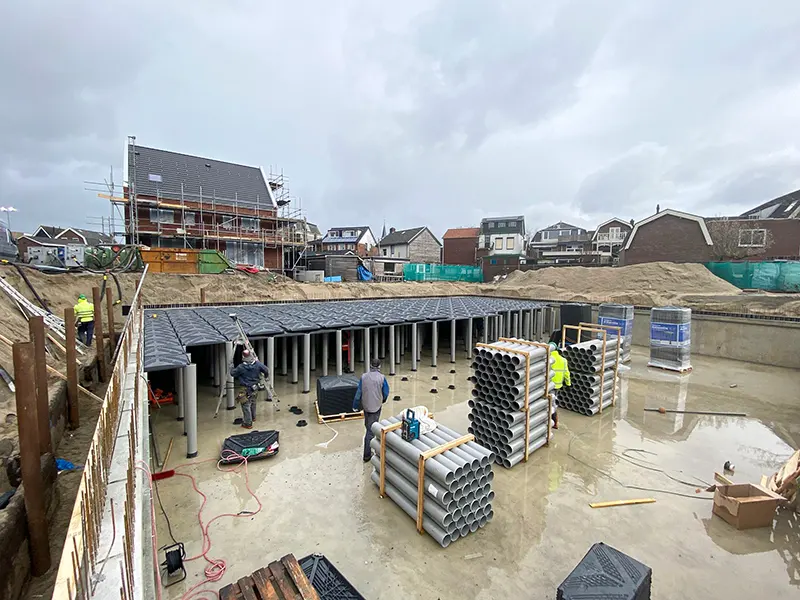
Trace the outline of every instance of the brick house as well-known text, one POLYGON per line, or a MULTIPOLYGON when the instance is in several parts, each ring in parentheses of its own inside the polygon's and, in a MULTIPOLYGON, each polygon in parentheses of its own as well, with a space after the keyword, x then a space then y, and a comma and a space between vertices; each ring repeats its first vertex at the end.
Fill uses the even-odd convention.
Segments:
POLYGON ((564 222, 558 222, 536 232, 528 244, 528 256, 535 260, 539 264, 578 264, 586 261, 586 257, 590 254, 591 248, 590 242, 593 233, 583 228, 564 222))
POLYGON ((613 218, 597 226, 593 234, 591 240, 591 249, 596 252, 613 257, 617 257, 633 227, 633 223, 619 218, 613 218))
POLYGON ((525 223, 524 216, 520 216, 489 218, 482 219, 480 226, 479 248, 486 250, 488 254, 495 255, 518 256, 525 253, 525 223))
POLYGON ((660 261, 696 263, 712 261, 714 255, 713 242, 705 220, 699 216, 670 209, 666 209, 636 223, 628 236, 623 250, 620 254, 620 265, 629 265, 660 261))
POLYGON ((20 258, 27 263, 30 259, 28 249, 32 247, 65 248, 73 246, 86 246, 90 247, 114 245, 114 237, 98 232, 75 228, 61 228, 49 226, 39 226, 33 234, 21 236, 16 240, 20 258))
POLYGON ((715 243, 715 260, 735 260, 748 259, 752 260, 797 259, 800 255, 800 190, 768 201, 736 217, 712 218, 706 219, 712 237, 715 243))
POLYGON ((404 230, 398 230, 391 228, 388 234, 380 240, 380 254, 384 257, 406 259, 413 263, 437 264, 441 262, 442 252, 442 244, 432 233, 428 228, 423 226, 404 230))
POLYGON ((476 252, 480 233, 480 228, 451 228, 446 231, 443 237, 443 264, 473 266, 477 264, 476 252))

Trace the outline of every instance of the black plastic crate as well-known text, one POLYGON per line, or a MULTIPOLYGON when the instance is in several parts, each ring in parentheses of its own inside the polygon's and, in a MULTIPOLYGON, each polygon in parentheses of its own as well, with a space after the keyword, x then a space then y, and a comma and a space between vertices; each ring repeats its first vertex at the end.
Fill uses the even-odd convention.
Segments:
POLYGON ((363 596, 359 593, 324 555, 314 554, 299 560, 300 566, 319 596, 321 600, 366 600, 363 596))
POLYGON ((349 375, 319 377, 317 380, 317 396, 319 415, 335 415, 352 412, 353 403, 360 379, 358 375, 348 374, 349 375))
POLYGON ((651 600, 651 590, 652 569, 610 546, 603 543, 594 544, 586 555, 557 589, 557 600, 651 600))

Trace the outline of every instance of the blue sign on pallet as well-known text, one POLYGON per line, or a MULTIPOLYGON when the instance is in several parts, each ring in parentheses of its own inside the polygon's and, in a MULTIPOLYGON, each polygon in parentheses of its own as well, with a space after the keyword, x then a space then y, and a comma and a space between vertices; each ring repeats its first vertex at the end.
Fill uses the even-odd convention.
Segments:
POLYGON ((650 339, 651 345, 662 346, 686 346, 690 344, 691 323, 684 323, 680 324, 651 322, 650 331, 650 339))
MULTIPOLYGON (((612 317, 599 316, 598 320, 598 324, 603 325, 618 327, 621 329, 623 337, 630 335, 632 332, 633 319, 623 319, 612 317)), ((609 337, 616 337, 616 331, 613 330, 608 332, 609 337)))

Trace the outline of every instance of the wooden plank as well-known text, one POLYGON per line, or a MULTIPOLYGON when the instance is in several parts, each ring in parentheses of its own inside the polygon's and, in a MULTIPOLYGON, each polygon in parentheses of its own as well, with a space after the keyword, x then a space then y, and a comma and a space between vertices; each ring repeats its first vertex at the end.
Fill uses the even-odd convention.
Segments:
POLYGON ((269 572, 264 568, 262 568, 252 573, 252 577, 254 585, 260 596, 261 600, 280 600, 275 588, 273 587, 269 572))
POLYGON ((423 533, 424 497, 424 474, 426 457, 424 452, 418 457, 418 486, 417 509, 416 523, 417 531, 421 534, 423 533))
POLYGON ((219 592, 220 600, 238 600, 241 598, 239 585, 238 583, 234 583, 224 586, 219 592))
POLYGON ((286 571, 279 561, 271 562, 268 568, 275 586, 284 597, 287 600, 296 600, 297 595, 297 591, 291 579, 287 577, 286 571))
MULTIPOLYGON (((529 454, 530 426, 530 407, 529 403, 530 385, 530 376, 526 375, 525 380, 524 392, 525 396, 524 412, 525 414, 524 418, 526 423, 524 442, 525 446, 524 451, 524 462, 528 462, 529 454)), ((525 354, 525 364, 526 366, 525 373, 530 374, 530 354, 525 354)), ((545 392, 547 392, 549 381, 545 378, 545 392)), ((549 365, 549 355, 546 359, 549 365)))
POLYGON ((246 576, 241 578, 237 582, 240 588, 242 600, 259 600, 255 593, 254 588, 253 581, 250 576, 246 576))
POLYGON ((291 553, 281 558, 281 562, 284 566, 295 584, 303 600, 319 600, 319 596, 309 581, 296 559, 291 553))
POLYGON ((474 434, 467 434, 456 439, 448 441, 447 443, 423 452, 421 456, 425 459, 431 458, 462 444, 469 442, 474 441, 474 434))
POLYGON ((624 500, 605 502, 595 503, 591 503, 588 505, 592 508, 601 508, 622 506, 653 503, 657 501, 653 498, 645 498, 641 499, 624 500))
POLYGON ((718 482, 725 485, 733 485, 734 483, 733 481, 718 472, 714 472, 714 479, 718 482))
POLYGON ((382 428, 380 439, 380 463, 379 486, 379 494, 381 498, 385 498, 385 465, 386 443, 386 435, 390 432, 399 428, 402 427, 402 421, 382 428))

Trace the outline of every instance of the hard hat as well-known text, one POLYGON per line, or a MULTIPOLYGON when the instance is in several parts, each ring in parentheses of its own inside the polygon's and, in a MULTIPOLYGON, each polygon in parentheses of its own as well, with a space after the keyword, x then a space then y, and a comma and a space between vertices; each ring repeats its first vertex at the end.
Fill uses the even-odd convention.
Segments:
POLYGON ((552 342, 550 342, 549 345, 550 350, 553 351, 557 350, 558 348, 556 343, 552 342))
POLYGON ((86 298, 85 294, 79 294, 78 299, 81 300, 86 300, 86 298))

